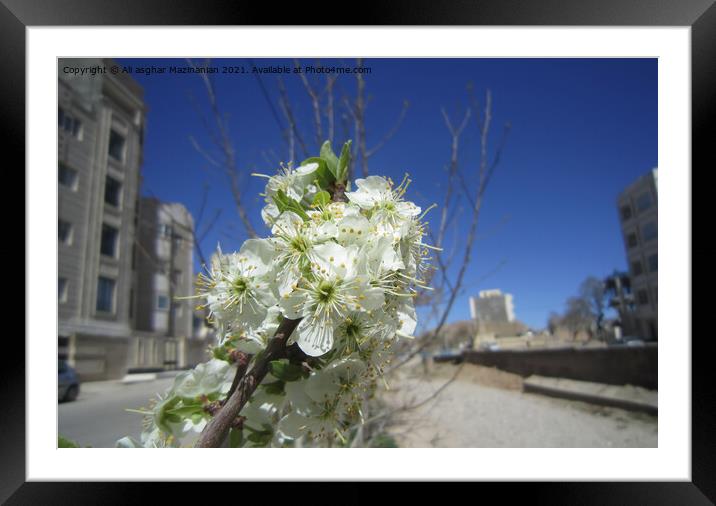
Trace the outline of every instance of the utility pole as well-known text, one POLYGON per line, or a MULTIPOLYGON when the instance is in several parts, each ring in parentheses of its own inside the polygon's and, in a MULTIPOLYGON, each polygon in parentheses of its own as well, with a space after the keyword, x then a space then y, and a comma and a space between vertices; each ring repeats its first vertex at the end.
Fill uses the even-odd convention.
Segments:
POLYGON ((174 273, 175 269, 176 243, 177 239, 181 237, 175 234, 175 221, 173 217, 171 219, 171 226, 169 235, 170 241, 169 266, 168 281, 168 287, 169 309, 167 331, 167 337, 174 337, 175 331, 175 303, 174 299, 175 285, 174 273))

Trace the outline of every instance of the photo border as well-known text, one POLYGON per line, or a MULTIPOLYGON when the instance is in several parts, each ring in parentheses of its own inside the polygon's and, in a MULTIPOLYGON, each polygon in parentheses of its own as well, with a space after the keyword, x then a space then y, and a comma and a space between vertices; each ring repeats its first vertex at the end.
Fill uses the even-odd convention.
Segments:
MULTIPOLYGON (((712 142, 707 133, 715 121, 716 59, 716 8, 712 0, 655 2, 612 0, 592 3, 558 0, 536 2, 512 0, 470 2, 456 2, 450 6, 415 0, 411 2, 394 2, 388 5, 365 2, 366 8, 355 15, 355 24, 406 25, 439 25, 632 26, 690 26, 692 35, 692 161, 701 159, 700 166, 715 166, 712 142)), ((174 2, 102 2, 87 0, 57 0, 51 3, 37 0, 2 0, 0 7, 0 53, 4 68, 13 70, 13 78, 0 80, 2 88, 3 134, 10 152, 14 151, 22 161, 25 156, 25 29, 29 26, 100 25, 232 25, 263 24, 270 19, 272 25, 296 24, 296 19, 305 18, 305 10, 299 6, 270 10, 240 2, 232 7, 209 8, 212 2, 190 1, 177 8, 174 2)), ((693 340, 692 348, 692 482, 530 484, 518 487, 510 486, 510 495, 520 490, 535 500, 543 498, 553 503, 577 501, 583 504, 600 504, 616 502, 707 504, 716 497, 714 441, 715 417, 708 373, 711 367, 706 341, 693 340)), ((3 457, 0 499, 20 503, 71 502, 91 499, 96 502, 130 501, 133 496, 146 498, 145 484, 107 483, 82 484, 25 482, 25 362, 5 360, 6 371, 0 392, 6 404, 2 425, 4 429, 0 451, 3 457)), ((24 348, 18 343, 7 342, 8 356, 24 356, 24 348), (16 354, 11 351, 13 344, 21 348, 16 354)), ((316 3, 309 11, 322 11, 316 3)), ((311 19, 311 24, 321 24, 317 19, 311 19)), ((327 12, 338 12, 333 5, 327 12)))

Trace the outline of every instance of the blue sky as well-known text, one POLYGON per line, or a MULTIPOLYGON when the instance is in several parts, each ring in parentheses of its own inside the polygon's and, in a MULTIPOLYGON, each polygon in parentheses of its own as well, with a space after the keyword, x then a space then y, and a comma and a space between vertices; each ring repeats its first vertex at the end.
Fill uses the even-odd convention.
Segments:
MULTIPOLYGON (((566 298, 576 293, 581 280, 590 275, 602 276, 627 267, 615 202, 619 191, 657 165, 657 61, 653 59, 368 59, 365 63, 373 72, 365 77, 370 101, 366 112, 368 147, 374 145, 393 125, 406 99, 411 105, 397 134, 370 161, 371 172, 400 180, 407 170, 414 180, 407 197, 425 207, 434 202, 441 203, 451 142, 440 112, 442 106, 457 119, 468 103, 467 84, 472 82, 478 100, 489 87, 493 98, 492 148, 497 145, 505 121, 513 125, 503 155, 485 199, 472 260, 465 279, 465 289, 450 315, 449 322, 469 317, 467 297, 483 289, 498 288, 514 295, 516 317, 533 327, 544 328, 549 311, 562 311, 566 298)), ((148 110, 143 171, 143 194, 183 203, 196 216, 205 183, 209 186, 208 214, 223 208, 221 218, 202 245, 208 255, 219 241, 224 250, 238 249, 245 237, 223 177, 210 169, 190 143, 190 135, 207 145, 208 139, 196 108, 207 110, 206 95, 199 76, 184 74, 132 75, 144 88, 148 110)), ((239 165, 246 173, 245 199, 258 231, 267 232, 260 219, 262 181, 248 176, 250 172, 272 173, 276 168, 265 159, 268 152, 285 159, 287 151, 269 102, 278 110, 278 90, 275 74, 262 77, 269 100, 263 94, 256 76, 249 74, 219 74, 214 77, 221 109, 227 113, 239 165)), ((288 75, 283 78, 305 138, 313 139, 310 103, 297 75, 288 75)), ((460 162, 468 180, 475 170, 479 146, 477 125, 471 122, 462 139, 460 162)), ((186 66, 183 60, 117 60, 122 64, 138 66, 186 66)), ((356 90, 353 77, 345 75, 338 78, 337 99, 356 90)), ((241 65, 250 70, 248 60, 213 60, 212 65, 241 65)), ((458 238, 465 236, 467 210, 457 217, 458 238)), ((290 60, 254 60, 255 64, 293 64, 290 60)), ((342 129, 337 127, 337 141, 343 141, 342 129)), ((324 65, 344 62, 325 60, 324 65)))

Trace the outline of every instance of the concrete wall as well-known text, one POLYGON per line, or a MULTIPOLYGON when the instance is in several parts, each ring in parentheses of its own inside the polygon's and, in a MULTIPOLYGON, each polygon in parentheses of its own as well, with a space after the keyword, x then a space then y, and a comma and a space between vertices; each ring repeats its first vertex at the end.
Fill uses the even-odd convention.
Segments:
POLYGON ((129 338, 120 337, 116 338, 109 338, 105 336, 75 335, 70 338, 72 351, 70 363, 76 370, 81 382, 112 379, 119 379, 126 374, 129 349, 129 338))
POLYGON ((571 348, 535 350, 471 351, 463 352, 464 361, 496 368, 526 377, 532 374, 619 385, 631 384, 651 389, 657 389, 657 345, 650 344, 639 347, 571 348))

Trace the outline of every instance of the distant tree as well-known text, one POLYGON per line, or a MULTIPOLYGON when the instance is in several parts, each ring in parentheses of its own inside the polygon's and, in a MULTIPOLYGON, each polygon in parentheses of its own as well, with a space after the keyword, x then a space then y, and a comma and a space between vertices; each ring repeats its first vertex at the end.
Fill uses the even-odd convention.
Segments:
POLYGON ((562 322, 562 317, 555 312, 551 312, 548 318, 547 324, 547 328, 550 334, 554 335, 562 322))
POLYGON ((604 281, 595 277, 590 276, 581 283, 579 291, 580 297, 588 308, 590 313, 593 326, 596 330, 597 337, 601 338, 603 334, 603 323, 607 297, 606 288, 604 281))
POLYGON ((567 301, 567 307, 564 315, 562 319, 562 323, 571 333, 574 340, 579 332, 586 331, 591 335, 591 328, 594 318, 589 305, 586 299, 580 296, 570 297, 567 301))

